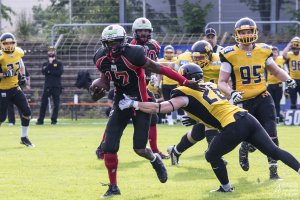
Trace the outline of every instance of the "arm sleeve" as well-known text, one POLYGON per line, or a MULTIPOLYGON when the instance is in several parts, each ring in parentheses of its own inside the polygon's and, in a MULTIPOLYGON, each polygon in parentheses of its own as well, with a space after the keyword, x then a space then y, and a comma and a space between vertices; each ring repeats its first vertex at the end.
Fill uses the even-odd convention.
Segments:
POLYGON ((232 68, 230 64, 227 62, 223 62, 222 61, 220 70, 225 72, 230 73, 232 72, 232 68))

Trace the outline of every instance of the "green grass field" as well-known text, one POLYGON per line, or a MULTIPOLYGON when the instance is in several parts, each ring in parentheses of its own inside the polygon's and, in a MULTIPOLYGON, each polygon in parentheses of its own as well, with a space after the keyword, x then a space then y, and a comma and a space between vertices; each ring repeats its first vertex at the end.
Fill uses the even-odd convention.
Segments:
MULTIPOLYGON (((101 183, 108 183, 108 177, 103 161, 96 160, 95 150, 98 145, 105 127, 105 120, 85 120, 81 119, 77 121, 60 120, 58 125, 54 126, 48 125, 36 126, 33 121, 29 131, 29 138, 36 144, 36 148, 27 148, 19 144, 20 132, 19 122, 13 127, 3 124, 0 128, 0 200, 93 200, 100 199, 100 196, 106 192, 108 186, 102 187, 101 183)), ((170 160, 164 160, 170 177, 165 185, 159 182, 153 169, 149 162, 138 156, 132 150, 132 128, 130 124, 124 132, 119 153, 118 182, 122 195, 113 199, 147 200, 168 199, 174 200, 201 199, 255 199, 259 200, 300 199, 300 175, 279 161, 279 175, 284 179, 280 181, 270 181, 266 157, 257 151, 250 155, 250 170, 246 173, 239 167, 238 158, 238 148, 223 157, 229 162, 227 166, 230 180, 235 189, 235 193, 217 194, 208 192, 212 189, 218 188, 219 184, 209 165, 205 160, 204 154, 207 144, 205 140, 192 147, 181 157, 180 166, 176 167, 170 165, 170 160)), ((278 130, 281 147, 291 152, 296 158, 300 159, 300 127, 291 127, 279 126, 278 130)), ((188 129, 180 125, 173 126, 161 125, 158 128, 158 141, 160 149, 165 153, 167 147, 177 143, 188 129)))

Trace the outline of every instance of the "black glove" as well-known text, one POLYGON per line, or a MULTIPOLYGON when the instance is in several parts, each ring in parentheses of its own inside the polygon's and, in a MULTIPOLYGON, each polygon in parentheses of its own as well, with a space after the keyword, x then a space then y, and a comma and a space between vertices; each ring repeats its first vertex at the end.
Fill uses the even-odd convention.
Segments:
POLYGON ((26 81, 26 76, 24 75, 22 75, 19 81, 20 86, 21 85, 25 85, 26 81))
POLYGON ((13 69, 11 69, 7 70, 4 74, 3 72, 3 77, 11 77, 15 75, 13 74, 15 74, 13 69))
POLYGON ((181 121, 184 126, 189 126, 194 125, 198 122, 197 121, 187 116, 183 116, 181 120, 181 121))

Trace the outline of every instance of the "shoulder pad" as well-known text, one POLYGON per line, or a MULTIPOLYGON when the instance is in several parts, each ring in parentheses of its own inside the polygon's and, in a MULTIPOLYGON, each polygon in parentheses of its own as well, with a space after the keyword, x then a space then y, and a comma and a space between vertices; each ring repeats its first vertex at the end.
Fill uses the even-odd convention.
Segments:
POLYGON ((224 48, 221 50, 224 54, 226 54, 230 52, 234 51, 234 50, 233 46, 229 46, 224 48))
POLYGON ((15 52, 21 56, 22 58, 24 56, 24 52, 20 47, 16 47, 15 50, 15 52))

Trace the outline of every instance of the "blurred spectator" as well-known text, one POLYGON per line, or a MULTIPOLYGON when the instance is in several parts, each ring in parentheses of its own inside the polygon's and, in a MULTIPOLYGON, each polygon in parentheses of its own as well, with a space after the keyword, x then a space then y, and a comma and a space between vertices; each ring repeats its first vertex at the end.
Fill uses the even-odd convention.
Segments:
POLYGON ((60 97, 61 91, 62 93, 61 77, 64 71, 62 62, 58 61, 56 58, 56 51, 55 47, 51 46, 48 49, 48 61, 43 64, 42 69, 42 74, 45 75, 45 81, 43 95, 42 95, 40 111, 39 116, 36 123, 38 125, 43 125, 46 112, 46 109, 49 102, 49 97, 52 97, 53 103, 54 105, 51 118, 51 124, 54 125, 57 123, 57 119, 59 110, 60 97))
POLYGON ((209 28, 205 30, 205 35, 204 39, 211 44, 213 48, 213 52, 219 54, 219 51, 223 49, 223 47, 217 44, 217 34, 215 30, 216 29, 210 28, 209 28))

